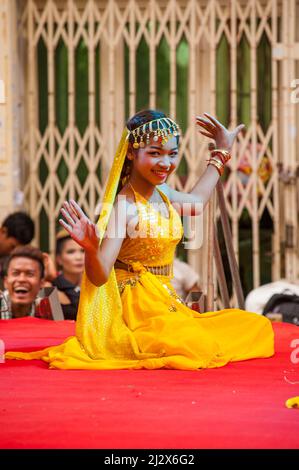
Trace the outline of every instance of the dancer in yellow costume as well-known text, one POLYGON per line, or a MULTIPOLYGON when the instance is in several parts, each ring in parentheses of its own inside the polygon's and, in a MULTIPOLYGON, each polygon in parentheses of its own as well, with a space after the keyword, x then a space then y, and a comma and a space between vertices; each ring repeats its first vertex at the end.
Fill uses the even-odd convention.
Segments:
POLYGON ((229 151, 242 125, 230 132, 212 116, 196 117, 200 132, 216 142, 216 150, 212 151, 205 172, 189 194, 172 190, 164 181, 176 168, 178 161, 179 128, 175 122, 159 111, 147 110, 138 113, 128 121, 114 159, 101 208, 101 213, 97 226, 90 221, 75 201, 65 202, 62 211, 65 220, 60 221, 72 238, 85 249, 85 273, 83 279, 76 328, 76 336, 68 338, 62 344, 31 353, 11 352, 6 353, 6 359, 41 359, 49 363, 50 368, 67 369, 154 369, 163 368, 191 370, 224 366, 227 362, 272 356, 274 352, 272 326, 268 319, 257 314, 237 309, 228 309, 200 314, 188 308, 177 295, 170 282, 175 249, 183 233, 180 214, 196 215, 208 201, 230 156, 229 151), (190 213, 183 212, 186 205, 190 213))

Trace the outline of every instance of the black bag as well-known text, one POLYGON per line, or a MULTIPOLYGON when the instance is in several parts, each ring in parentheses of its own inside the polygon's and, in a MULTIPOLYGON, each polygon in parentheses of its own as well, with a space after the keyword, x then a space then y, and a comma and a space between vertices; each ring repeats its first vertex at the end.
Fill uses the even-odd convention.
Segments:
POLYGON ((292 323, 299 326, 299 296, 290 292, 284 291, 284 292, 272 295, 264 307, 263 311, 263 315, 266 315, 270 313, 274 313, 281 314, 283 322, 292 323))

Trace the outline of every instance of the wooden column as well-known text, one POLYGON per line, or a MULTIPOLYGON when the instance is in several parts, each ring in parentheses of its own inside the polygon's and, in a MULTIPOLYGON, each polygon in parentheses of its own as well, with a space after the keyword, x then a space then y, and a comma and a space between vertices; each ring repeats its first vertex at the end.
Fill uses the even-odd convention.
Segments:
POLYGON ((20 190, 20 171, 19 148, 19 84, 18 82, 20 75, 18 68, 17 41, 17 9, 16 0, 0 0, 0 109, 0 223, 6 215, 22 206, 23 200, 23 194, 20 190))

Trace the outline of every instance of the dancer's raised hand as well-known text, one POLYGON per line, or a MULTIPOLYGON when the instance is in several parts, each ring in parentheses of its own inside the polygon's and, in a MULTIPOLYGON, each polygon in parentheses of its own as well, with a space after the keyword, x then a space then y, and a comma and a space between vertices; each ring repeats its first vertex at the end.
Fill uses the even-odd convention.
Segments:
POLYGON ((93 251, 97 250, 99 243, 99 232, 97 227, 86 215, 80 207, 73 199, 69 201, 65 201, 61 210, 61 213, 67 222, 66 223, 63 219, 59 219, 59 223, 63 226, 74 240, 87 251, 93 251))
POLYGON ((207 117, 197 116, 196 118, 196 122, 199 128, 199 132, 204 135, 214 140, 217 148, 224 149, 230 151, 235 139, 240 132, 244 129, 245 125, 241 124, 231 131, 230 131, 224 126, 215 118, 207 113, 203 114, 207 117))

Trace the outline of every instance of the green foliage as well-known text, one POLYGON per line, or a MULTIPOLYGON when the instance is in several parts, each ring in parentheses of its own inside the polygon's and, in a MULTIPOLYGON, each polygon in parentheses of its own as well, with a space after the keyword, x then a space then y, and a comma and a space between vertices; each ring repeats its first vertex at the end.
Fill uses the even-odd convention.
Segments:
POLYGON ((43 40, 43 38, 41 38, 38 43, 37 48, 37 62, 38 84, 38 102, 39 106, 38 108, 39 124, 39 128, 42 135, 44 133, 48 124, 48 75, 47 71, 48 67, 47 53, 47 49, 43 40))
POLYGON ((230 75, 229 70, 230 54, 229 45, 226 37, 223 33, 216 52, 216 94, 217 98, 216 103, 216 111, 217 117, 225 126, 229 126, 230 116, 230 75))
POLYGON ((56 124, 61 134, 63 134, 68 124, 68 53, 67 48, 64 42, 60 40, 57 46, 55 53, 55 104, 56 120, 56 124))
POLYGON ((88 50, 82 38, 76 47, 75 56, 75 108, 76 124, 78 128, 81 135, 83 135, 88 125, 88 116, 89 108, 88 97, 89 99, 88 90, 88 50))

